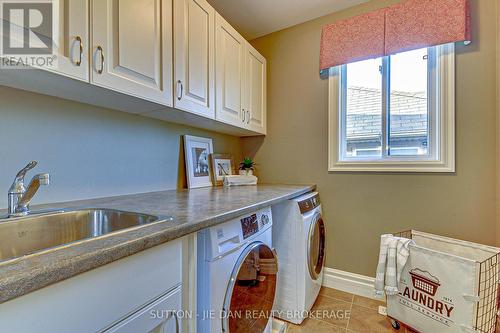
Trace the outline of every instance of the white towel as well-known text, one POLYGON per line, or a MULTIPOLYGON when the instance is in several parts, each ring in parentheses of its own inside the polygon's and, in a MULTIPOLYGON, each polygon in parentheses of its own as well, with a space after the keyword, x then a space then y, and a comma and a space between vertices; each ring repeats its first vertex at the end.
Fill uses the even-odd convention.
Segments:
POLYGON ((410 245, 415 244, 413 240, 405 238, 395 237, 390 234, 381 235, 380 253, 375 282, 375 294, 378 296, 382 296, 384 292, 388 295, 396 295, 398 292, 398 285, 400 281, 401 274, 410 254, 409 247, 410 245))
POLYGON ((233 175, 229 175, 224 177, 223 184, 226 186, 231 186, 252 185, 257 185, 258 179, 258 178, 252 175, 251 176, 233 175))
POLYGON ((375 283, 374 288, 375 286, 375 294, 378 296, 382 296, 384 292, 386 267, 387 257, 389 246, 389 244, 393 236, 389 234, 386 234, 381 236, 380 246, 379 259, 376 274, 375 283))

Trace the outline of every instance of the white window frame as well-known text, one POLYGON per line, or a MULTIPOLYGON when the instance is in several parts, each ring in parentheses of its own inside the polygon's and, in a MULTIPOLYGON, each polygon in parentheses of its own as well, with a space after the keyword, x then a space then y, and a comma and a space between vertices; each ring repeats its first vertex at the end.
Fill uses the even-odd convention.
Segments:
MULTIPOLYGON (((346 98, 342 93, 342 66, 331 68, 329 78, 329 123, 328 136, 329 171, 334 172, 338 171, 351 172, 355 171, 378 172, 437 172, 448 173, 455 172, 455 45, 451 43, 430 48, 435 52, 435 56, 430 54, 429 58, 431 62, 435 59, 435 64, 431 63, 430 78, 429 82, 435 82, 429 85, 429 100, 435 103, 430 103, 429 132, 430 151, 428 156, 421 157, 415 156, 389 156, 360 158, 344 158, 342 152, 345 135, 342 131, 342 122, 346 119, 343 112, 346 98)), ((384 105, 382 113, 382 127, 387 126, 386 114, 384 105)), ((388 61, 386 56, 383 61, 388 61)))

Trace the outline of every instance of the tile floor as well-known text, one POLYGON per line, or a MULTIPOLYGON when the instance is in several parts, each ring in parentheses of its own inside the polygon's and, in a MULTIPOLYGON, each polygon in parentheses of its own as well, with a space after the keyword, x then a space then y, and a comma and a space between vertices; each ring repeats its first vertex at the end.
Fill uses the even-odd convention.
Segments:
POLYGON ((335 333, 339 332, 344 333, 375 333, 396 332, 405 333, 404 329, 397 331, 393 329, 386 317, 378 314, 378 309, 379 305, 385 305, 385 303, 366 298, 329 288, 322 288, 319 296, 312 310, 333 310, 340 315, 344 311, 350 311, 350 318, 343 318, 339 315, 335 318, 309 319, 305 320, 300 326, 289 324, 287 333, 335 333))
MULTIPOLYGON (((374 300, 333 289, 323 287, 317 300, 312 310, 333 310, 337 313, 350 310, 350 315, 348 319, 337 317, 338 318, 306 319, 300 326, 291 324, 288 325, 287 333, 308 333, 312 332, 317 333, 383 333, 388 332, 397 333, 411 333, 414 331, 402 329, 398 331, 393 329, 387 317, 378 314, 378 307, 386 303, 374 300)), ((500 333, 500 317, 498 317, 496 333, 500 333)))

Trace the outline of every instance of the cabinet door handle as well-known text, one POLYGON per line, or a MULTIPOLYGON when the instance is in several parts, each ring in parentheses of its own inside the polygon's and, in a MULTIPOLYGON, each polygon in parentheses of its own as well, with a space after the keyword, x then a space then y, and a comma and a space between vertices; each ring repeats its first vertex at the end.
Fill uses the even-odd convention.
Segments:
POLYGON ((75 66, 81 66, 82 62, 83 48, 83 42, 81 37, 80 36, 76 36, 75 39, 79 44, 79 57, 75 64, 77 65, 75 66))
POLYGON ((179 333, 179 328, 180 328, 178 315, 177 314, 175 310, 170 310, 172 311, 168 311, 167 314, 166 318, 162 321, 161 325, 162 329, 162 333, 166 325, 168 325, 168 323, 169 319, 173 317, 175 321, 175 333, 179 333))
POLYGON ((177 99, 180 101, 182 99, 183 93, 183 85, 181 80, 178 80, 177 83, 177 92, 178 90, 177 99), (180 91, 179 93, 179 89, 180 87, 180 91))
POLYGON ((246 121, 246 114, 244 109, 242 109, 242 122, 245 123, 246 121))
POLYGON ((251 119, 251 114, 250 110, 247 110, 247 124, 249 124, 251 119))
POLYGON ((101 58, 101 65, 99 70, 97 70, 98 75, 99 74, 102 74, 104 69, 105 57, 104 58, 103 48, 100 46, 98 46, 97 49, 98 52, 100 52, 101 58))
POLYGON ((175 332, 178 333, 179 333, 179 329, 180 325, 179 326, 179 321, 176 311, 171 311, 172 314, 175 320, 175 332))

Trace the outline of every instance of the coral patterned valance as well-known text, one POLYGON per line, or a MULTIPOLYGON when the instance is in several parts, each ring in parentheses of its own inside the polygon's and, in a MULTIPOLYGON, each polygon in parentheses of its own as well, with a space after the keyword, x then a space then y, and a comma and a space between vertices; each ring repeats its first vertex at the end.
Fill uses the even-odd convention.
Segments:
POLYGON ((320 61, 320 69, 325 69, 343 64, 382 56, 424 47, 428 47, 452 42, 467 41, 471 40, 469 0, 407 0, 398 4, 369 13, 336 22, 323 28, 321 40, 320 61))
POLYGON ((321 62, 321 70, 350 62, 379 57, 385 55, 384 44, 385 18, 385 9, 354 17, 346 20, 342 20, 324 27, 322 32, 320 56, 321 62))
POLYGON ((469 1, 461 0, 408 0, 387 8, 386 13, 385 50, 386 55, 404 51, 454 42, 471 40, 469 1))

